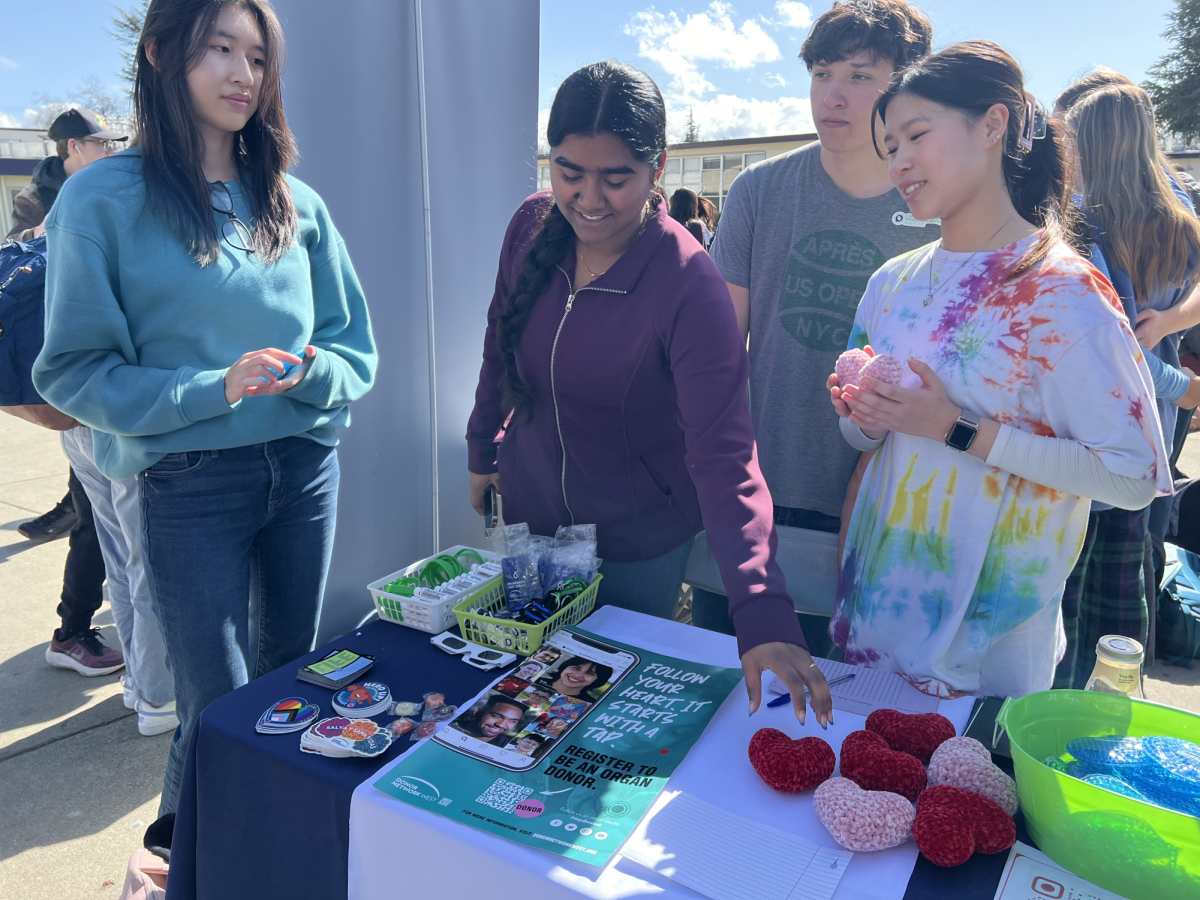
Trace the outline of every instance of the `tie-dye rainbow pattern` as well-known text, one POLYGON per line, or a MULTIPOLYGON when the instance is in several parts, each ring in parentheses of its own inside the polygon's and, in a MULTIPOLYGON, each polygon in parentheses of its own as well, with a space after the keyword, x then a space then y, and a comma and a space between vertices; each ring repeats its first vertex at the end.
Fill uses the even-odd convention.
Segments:
MULTIPOLYGON (((1033 483, 928 439, 891 432, 866 471, 850 522, 830 634, 849 662, 896 671, 922 690, 946 697, 968 694, 1014 696, 1049 688, 1064 642, 1058 605, 1085 532, 1090 501, 1033 483)), ((1150 376, 1115 293, 1103 277, 1065 244, 1054 245, 1043 262, 1006 280, 1035 237, 974 258, 928 246, 891 260, 873 276, 858 309, 849 345, 923 360, 934 368, 956 405, 1034 434, 1079 440, 1099 455, 1113 474, 1155 480, 1160 491, 1170 492, 1170 477, 1158 425, 1150 376), (936 295, 927 307, 931 264, 936 295)), ((908 370, 903 385, 917 388, 921 381, 908 370)))

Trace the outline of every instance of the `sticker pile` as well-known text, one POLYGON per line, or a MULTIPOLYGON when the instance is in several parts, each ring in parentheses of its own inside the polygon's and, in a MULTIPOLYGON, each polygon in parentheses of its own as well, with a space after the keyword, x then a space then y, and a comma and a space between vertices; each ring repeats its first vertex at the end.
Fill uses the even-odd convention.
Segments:
POLYGON ((315 722, 319 713, 319 706, 308 703, 304 697, 289 697, 278 702, 263 713, 256 726, 256 731, 265 734, 276 734, 291 733, 305 729, 315 722))
POLYGON ((392 704, 392 698, 388 686, 378 682, 363 682, 347 686, 334 695, 332 703, 334 712, 341 716, 350 717, 366 718, 388 711, 392 704))
POLYGON ((332 757, 376 757, 385 752, 393 741, 393 733, 369 719, 355 719, 343 717, 335 717, 318 721, 302 735, 300 747, 303 752, 332 757))

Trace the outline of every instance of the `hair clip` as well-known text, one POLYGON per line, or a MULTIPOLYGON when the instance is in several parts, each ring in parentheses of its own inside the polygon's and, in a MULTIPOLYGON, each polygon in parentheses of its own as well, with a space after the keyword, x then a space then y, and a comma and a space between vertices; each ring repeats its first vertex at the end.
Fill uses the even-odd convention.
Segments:
POLYGON ((1044 110, 1032 95, 1027 94, 1025 114, 1019 139, 1019 145, 1025 153, 1032 151, 1033 141, 1045 138, 1047 134, 1047 118, 1044 110))

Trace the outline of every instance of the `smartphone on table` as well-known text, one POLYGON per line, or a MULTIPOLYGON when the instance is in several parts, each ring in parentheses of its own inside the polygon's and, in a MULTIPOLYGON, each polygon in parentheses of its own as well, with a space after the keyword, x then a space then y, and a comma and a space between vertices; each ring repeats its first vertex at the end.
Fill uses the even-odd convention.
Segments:
POLYGON ((616 687, 641 659, 636 653, 565 630, 556 633, 514 670, 496 681, 481 699, 436 735, 434 739, 449 748, 517 772, 534 766, 578 726, 587 712, 616 687))

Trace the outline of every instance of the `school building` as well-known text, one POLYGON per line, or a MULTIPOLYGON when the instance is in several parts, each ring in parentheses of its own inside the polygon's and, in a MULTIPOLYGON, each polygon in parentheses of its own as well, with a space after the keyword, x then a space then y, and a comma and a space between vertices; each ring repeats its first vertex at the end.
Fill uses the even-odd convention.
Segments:
MULTIPOLYGON (((667 161, 661 183, 668 197, 679 187, 686 187, 707 198, 721 210, 730 185, 747 166, 767 158, 776 156, 817 140, 816 133, 808 133, 763 137, 742 138, 718 141, 704 141, 669 145, 667 161)), ((547 156, 538 156, 538 190, 550 188, 549 160, 547 156)))

